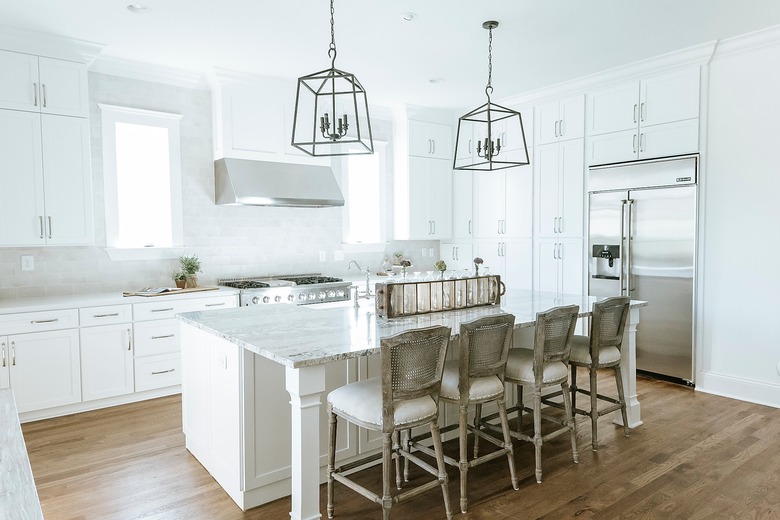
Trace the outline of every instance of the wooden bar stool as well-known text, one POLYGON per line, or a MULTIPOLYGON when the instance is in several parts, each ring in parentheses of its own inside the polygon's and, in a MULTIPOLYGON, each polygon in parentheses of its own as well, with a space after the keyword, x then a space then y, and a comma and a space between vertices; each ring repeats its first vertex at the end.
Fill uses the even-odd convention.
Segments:
MULTIPOLYGON (((504 378, 508 354, 512 342, 515 317, 509 314, 481 318, 471 322, 461 324, 459 340, 459 359, 446 362, 442 379, 441 400, 459 404, 459 424, 445 427, 442 432, 459 428, 459 461, 445 455, 445 462, 460 469, 460 506, 463 513, 467 513, 467 475, 470 468, 505 455, 508 460, 511 481, 514 489, 518 489, 518 482, 515 470, 513 450, 506 412, 504 378), (474 404, 479 414, 482 404, 496 402, 501 421, 502 440, 468 424, 468 407, 474 404), (478 458, 478 441, 479 437, 501 448, 478 458), (468 460, 467 439, 469 431, 475 434, 474 458, 468 460)), ((413 446, 423 451, 430 451, 416 442, 416 438, 413 446)))
POLYGON ((568 381, 569 358, 573 334, 579 311, 578 305, 564 306, 537 313, 533 350, 516 347, 509 352, 506 370, 506 381, 517 386, 517 404, 509 409, 509 413, 518 412, 518 430, 511 432, 512 437, 533 443, 535 447, 535 474, 537 482, 541 483, 542 470, 541 461, 541 449, 544 442, 568 432, 571 438, 572 453, 574 462, 578 463, 578 454, 576 440, 576 426, 573 419, 568 381), (541 409, 542 401, 541 393, 543 388, 559 385, 564 399, 565 419, 561 420, 543 413, 541 409), (533 412, 534 426, 533 436, 524 433, 520 430, 523 411, 533 412), (523 406, 523 385, 530 385, 533 389, 533 408, 523 406), (542 418, 563 426, 542 436, 542 418))
MULTIPOLYGON (((441 487, 447 519, 451 519, 446 471, 438 422, 439 401, 442 373, 451 331, 448 327, 439 326, 409 331, 381 339, 381 377, 355 382, 333 390, 327 397, 329 421, 328 479, 327 518, 334 518, 333 495, 334 480, 341 483, 382 506, 384 519, 388 519, 391 507, 396 503, 436 487, 441 487), (366 429, 383 432, 383 452, 335 469, 337 416, 366 429), (437 478, 395 496, 390 495, 392 458, 396 458, 396 473, 399 469, 398 459, 401 455, 437 478), (397 431, 429 424, 434 447, 434 454, 437 464, 436 468, 399 446, 397 431), (377 494, 347 477, 359 467, 381 457, 383 470, 382 495, 377 494)), ((396 478, 400 490, 401 478, 396 478)))
POLYGON ((629 435, 626 407, 620 365, 623 336, 629 310, 630 297, 613 297, 594 304, 590 326, 590 336, 574 336, 570 355, 572 406, 575 413, 590 416, 592 429, 592 451, 598 450, 597 425, 599 417, 617 410, 621 411, 625 436, 629 435), (606 368, 613 368, 618 395, 618 399, 597 393, 597 370, 606 368), (589 391, 576 387, 577 367, 585 367, 589 370, 590 386, 589 391), (590 396, 590 410, 576 409, 576 392, 590 396), (598 399, 611 404, 599 410, 598 399))

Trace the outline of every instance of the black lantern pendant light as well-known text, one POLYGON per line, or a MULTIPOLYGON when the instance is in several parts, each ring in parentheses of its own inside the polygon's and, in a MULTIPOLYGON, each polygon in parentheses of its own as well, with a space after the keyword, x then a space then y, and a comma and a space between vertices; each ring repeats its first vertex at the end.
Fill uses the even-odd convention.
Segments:
POLYGON ((328 52, 332 68, 298 78, 298 82, 291 144, 312 156, 330 156, 364 154, 373 154, 373 145, 366 94, 364 88, 353 74, 335 68, 336 52, 334 22, 334 3, 330 0, 331 41, 328 52))
POLYGON ((457 170, 476 170, 491 171, 530 164, 526 143, 521 114, 515 111, 491 102, 492 86, 492 30, 498 26, 498 21, 485 21, 482 26, 489 31, 488 80, 486 88, 487 103, 464 115, 459 119, 453 168, 457 170))

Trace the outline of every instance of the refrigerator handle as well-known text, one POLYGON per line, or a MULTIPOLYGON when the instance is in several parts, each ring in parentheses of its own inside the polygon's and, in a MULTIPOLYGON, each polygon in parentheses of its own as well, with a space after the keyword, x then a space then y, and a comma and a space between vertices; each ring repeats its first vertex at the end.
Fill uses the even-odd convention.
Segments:
POLYGON ((620 232, 620 254, 621 266, 619 272, 619 277, 620 295, 623 296, 627 294, 625 283, 625 275, 627 268, 627 263, 626 252, 627 248, 626 241, 626 216, 628 200, 622 200, 621 203, 620 232))
POLYGON ((626 254, 626 276, 627 280, 626 284, 628 292, 625 295, 630 296, 634 289, 632 286, 632 257, 631 253, 632 249, 631 241, 633 232, 632 228, 633 212, 633 205, 634 201, 628 198, 627 203, 628 212, 627 213, 626 254))

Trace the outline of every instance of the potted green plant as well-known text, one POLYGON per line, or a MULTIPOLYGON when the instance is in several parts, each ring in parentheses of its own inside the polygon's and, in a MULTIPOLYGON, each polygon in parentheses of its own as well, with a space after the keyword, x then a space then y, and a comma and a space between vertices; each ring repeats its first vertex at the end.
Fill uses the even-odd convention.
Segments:
POLYGON ((201 272, 201 262, 195 254, 189 256, 185 255, 180 256, 179 260, 181 268, 181 272, 184 276, 186 281, 185 288, 192 288, 197 287, 197 273, 201 272))
POLYGON ((177 288, 183 289, 186 285, 186 274, 181 271, 174 271, 171 276, 177 288))

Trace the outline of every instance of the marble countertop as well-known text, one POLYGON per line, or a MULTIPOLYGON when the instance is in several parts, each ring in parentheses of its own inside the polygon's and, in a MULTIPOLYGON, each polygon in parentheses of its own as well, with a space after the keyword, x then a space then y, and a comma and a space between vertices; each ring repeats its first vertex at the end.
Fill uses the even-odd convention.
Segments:
POLYGON ((220 287, 216 290, 181 293, 172 293, 154 297, 132 296, 125 297, 121 292, 98 293, 75 295, 32 298, 6 299, 0 300, 0 314, 7 314, 21 312, 46 311, 61 309, 95 306, 128 304, 150 302, 158 302, 170 300, 213 297, 216 296, 237 295, 240 290, 224 287, 220 287))
MULTIPOLYGON (((580 306, 580 317, 588 316, 593 303, 601 298, 588 296, 526 291, 514 291, 502 299, 501 306, 487 306, 389 319, 376 317, 373 299, 360 301, 360 307, 356 309, 351 302, 297 306, 287 305, 255 306, 209 311, 192 312, 179 315, 181 320, 215 336, 221 337, 257 354, 289 367, 297 368, 371 354, 379 352, 381 338, 412 329, 440 325, 451 327, 455 338, 462 322, 468 322, 484 316, 508 313, 515 314, 515 328, 531 327, 535 324, 536 313, 557 306, 576 304, 580 306)), ((631 301, 634 307, 647 305, 642 301, 631 301)))

